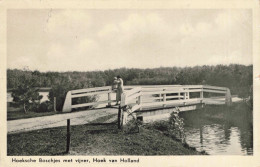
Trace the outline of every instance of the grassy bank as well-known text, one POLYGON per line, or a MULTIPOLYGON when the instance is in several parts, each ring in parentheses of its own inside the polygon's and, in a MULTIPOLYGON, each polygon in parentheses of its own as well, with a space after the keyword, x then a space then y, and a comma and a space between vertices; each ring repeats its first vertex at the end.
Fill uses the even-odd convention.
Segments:
MULTIPOLYGON (((118 130, 116 124, 107 124, 101 123, 113 117, 111 116, 101 117, 91 122, 90 124, 74 126, 71 127, 72 134, 71 139, 71 150, 70 155, 195 155, 206 154, 198 152, 193 148, 181 143, 178 139, 174 138, 169 131, 166 121, 147 125, 142 127, 139 133, 125 133, 121 130, 118 130)), ((8 142, 7 150, 9 155, 63 155, 66 148, 66 127, 59 127, 57 128, 45 129, 15 134, 11 134, 7 136, 8 142)), ((200 127, 200 124, 210 124, 222 121, 231 126, 234 125, 240 128, 242 132, 247 131, 246 127, 251 125, 248 120, 252 121, 252 110, 248 106, 243 103, 235 104, 230 107, 222 106, 207 106, 203 109, 187 113, 180 113, 185 121, 189 121, 189 124, 195 127, 200 127)))
MULTIPOLYGON (((140 133, 125 133, 117 128, 117 124, 103 124, 91 123, 93 124, 86 125, 72 126, 71 131, 72 131, 71 138, 71 148, 70 155, 198 155, 202 154, 195 150, 184 145, 182 143, 167 136, 155 129, 140 128, 140 133)), ((46 129, 22 133, 16 134, 11 134, 7 136, 8 142, 7 149, 8 155, 63 155, 66 148, 66 127, 60 127, 58 128, 46 129)))
POLYGON ((26 113, 24 113, 23 108, 18 106, 14 107, 9 107, 8 105, 7 110, 7 120, 14 120, 28 118, 39 117, 43 116, 47 116, 57 114, 60 112, 34 112, 30 111, 26 113))

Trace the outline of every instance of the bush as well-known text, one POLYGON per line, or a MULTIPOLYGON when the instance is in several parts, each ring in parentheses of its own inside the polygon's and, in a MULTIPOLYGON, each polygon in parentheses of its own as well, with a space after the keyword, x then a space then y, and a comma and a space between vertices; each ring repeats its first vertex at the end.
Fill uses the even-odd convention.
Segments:
POLYGON ((180 118, 177 112, 172 112, 170 117, 168 121, 161 121, 155 122, 149 125, 147 125, 147 128, 154 129, 158 130, 162 132, 167 136, 171 137, 171 138, 179 140, 183 143, 185 143, 185 138, 184 127, 183 118, 180 118))
POLYGON ((140 120, 135 119, 131 119, 131 120, 127 122, 127 123, 123 128, 123 132, 126 133, 135 133, 139 132, 140 127, 142 123, 140 120))
POLYGON ((182 141, 183 144, 185 141, 184 125, 183 118, 180 118, 178 114, 178 112, 172 112, 169 120, 169 134, 176 137, 178 139, 182 141))
POLYGON ((33 87, 34 81, 30 79, 26 78, 23 83, 21 83, 18 87, 14 89, 12 93, 13 101, 21 105, 23 105, 23 109, 25 113, 29 111, 36 111, 39 106, 40 102, 41 98, 42 100, 42 95, 40 95, 37 88, 33 87))
POLYGON ((37 112, 48 112, 53 111, 53 105, 50 101, 46 101, 42 103, 41 103, 38 108, 37 112))

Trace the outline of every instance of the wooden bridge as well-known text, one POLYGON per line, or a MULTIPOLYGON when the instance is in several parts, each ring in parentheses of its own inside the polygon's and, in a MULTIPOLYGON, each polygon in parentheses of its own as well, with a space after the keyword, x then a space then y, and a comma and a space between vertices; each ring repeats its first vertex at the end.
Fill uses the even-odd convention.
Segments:
POLYGON ((116 93, 109 86, 103 87, 93 88, 74 90, 67 92, 62 114, 58 114, 47 116, 7 121, 8 133, 16 133, 40 129, 57 127, 62 126, 66 126, 67 119, 70 119, 72 125, 88 124, 102 117, 108 118, 101 123, 109 123, 118 122, 119 128, 125 124, 131 119, 141 119, 144 123, 160 119, 168 119, 171 113, 177 111, 179 112, 195 110, 206 105, 212 104, 217 105, 229 105, 232 103, 232 99, 230 91, 228 88, 204 85, 163 85, 161 86, 125 86, 124 93, 122 94, 120 106, 115 106, 115 97, 116 93), (74 103, 77 98, 84 98, 87 97, 98 97, 97 101, 78 104, 74 103), (72 110, 81 108, 85 107, 81 112, 71 112, 72 110))
MULTIPOLYGON (((164 118, 169 117, 170 113, 178 110, 179 112, 186 111, 194 110, 206 104, 223 105, 229 105, 232 103, 232 99, 230 91, 228 88, 205 85, 157 85, 155 86, 125 86, 124 92, 121 96, 121 103, 118 108, 119 118, 119 124, 122 125, 126 124, 132 117, 137 118, 139 117, 141 120, 146 122, 160 118, 164 118)), ((63 108, 63 112, 70 112, 74 109, 85 107, 99 108, 104 106, 111 107, 116 102, 112 95, 115 94, 109 85, 105 87, 101 87, 85 89, 73 90, 67 93, 63 108), (86 103, 76 104, 72 104, 74 98, 91 97, 95 97, 102 97, 98 101, 86 103)))

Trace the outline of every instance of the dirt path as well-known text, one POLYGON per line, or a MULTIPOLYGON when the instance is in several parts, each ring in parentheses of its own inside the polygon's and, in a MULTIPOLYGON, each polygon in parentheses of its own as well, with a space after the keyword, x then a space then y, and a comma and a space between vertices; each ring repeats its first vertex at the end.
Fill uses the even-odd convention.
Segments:
POLYGON ((58 127, 62 126, 66 126, 67 122, 67 118, 71 120, 71 125, 79 125, 88 123, 93 121, 101 117, 112 115, 113 115, 110 119, 105 121, 107 123, 113 122, 117 119, 117 115, 118 109, 116 108, 101 108, 97 109, 89 110, 78 112, 70 113, 53 115, 49 116, 38 117, 32 118, 15 120, 7 121, 7 128, 8 134, 17 133, 34 130, 48 128, 58 127))

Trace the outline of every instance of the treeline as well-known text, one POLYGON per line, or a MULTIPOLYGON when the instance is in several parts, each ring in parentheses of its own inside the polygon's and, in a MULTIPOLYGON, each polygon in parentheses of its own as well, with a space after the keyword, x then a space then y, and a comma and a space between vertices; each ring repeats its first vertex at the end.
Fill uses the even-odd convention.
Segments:
MULTIPOLYGON (((63 106, 66 94, 70 90, 94 87, 106 86, 111 85, 115 76, 120 75, 123 79, 125 85, 174 85, 172 84, 181 85, 206 85, 221 86, 230 88, 232 94, 235 94, 242 98, 252 97, 250 101, 252 107, 253 83, 253 65, 246 66, 244 65, 233 64, 231 65, 201 66, 179 68, 181 67, 163 67, 151 69, 131 69, 123 68, 111 70, 83 72, 46 72, 32 71, 28 69, 21 70, 15 69, 7 69, 7 88, 12 91, 12 95, 16 103, 23 105, 24 111, 37 111, 41 112, 57 110, 61 111, 63 106), (40 104, 39 101, 42 98, 37 91, 37 89, 42 87, 50 87, 49 96, 48 94, 49 101, 40 104), (56 103, 54 106, 54 97, 56 99, 56 103)), ((92 97, 77 98, 72 101, 73 104, 96 101, 98 97, 92 97)))
POLYGON ((101 71, 79 72, 75 71, 71 72, 43 72, 26 70, 10 69, 7 70, 7 89, 15 89, 20 83, 25 74, 30 74, 31 78, 35 80, 35 87, 52 87, 56 85, 60 85, 62 83, 73 84, 75 88, 84 88, 111 85, 115 76, 120 75, 123 79, 125 85, 159 85, 178 84, 185 85, 200 84, 218 86, 222 86, 230 88, 232 94, 237 94, 241 97, 248 97, 252 88, 253 80, 253 65, 246 66, 244 65, 234 64, 230 65, 202 66, 188 67, 164 67, 149 69, 139 69, 131 68, 133 69, 122 68, 118 69, 101 71))

